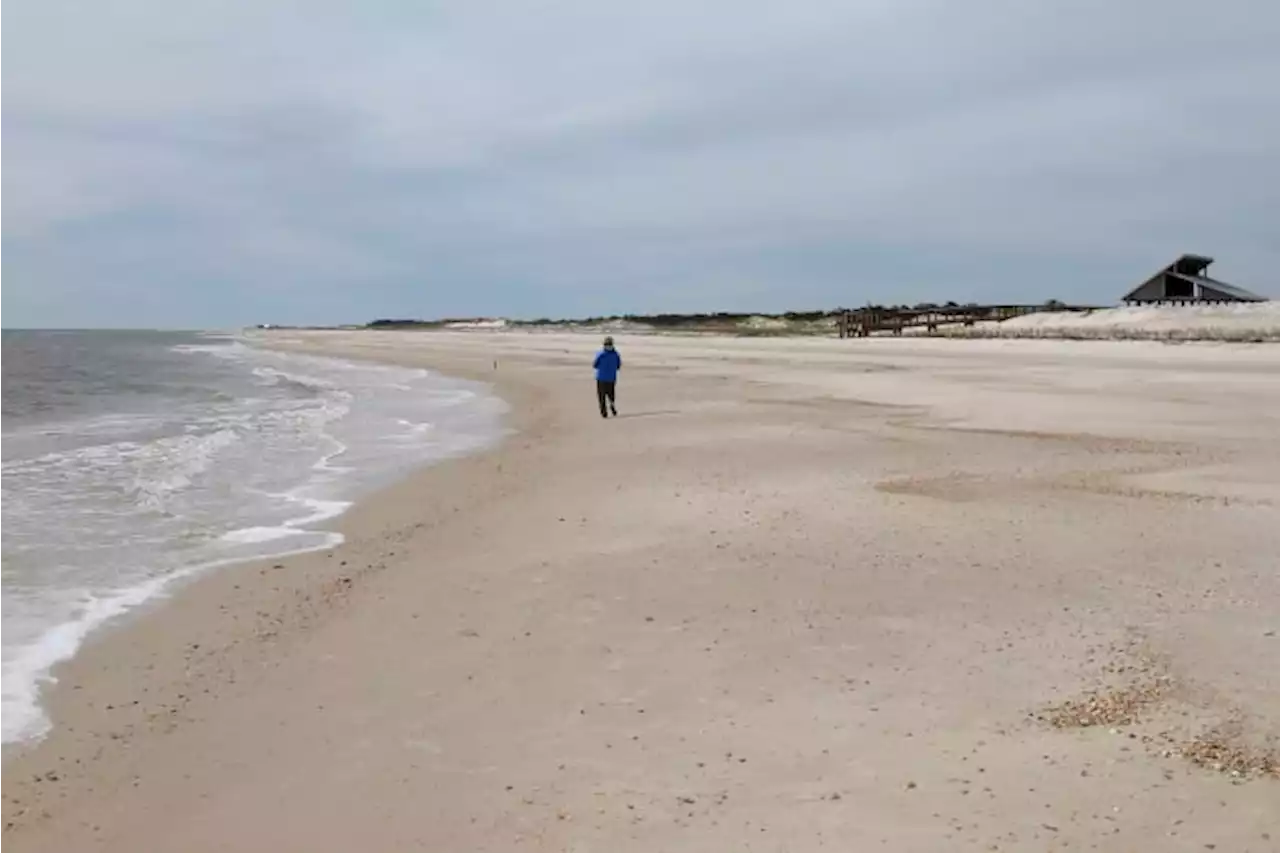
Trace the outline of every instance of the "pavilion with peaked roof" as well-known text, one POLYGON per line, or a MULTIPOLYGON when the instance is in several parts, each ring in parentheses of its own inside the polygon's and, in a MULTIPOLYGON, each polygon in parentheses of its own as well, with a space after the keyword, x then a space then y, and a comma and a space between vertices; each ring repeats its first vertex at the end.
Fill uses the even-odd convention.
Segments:
POLYGON ((1123 301, 1127 304, 1154 303, 1235 302, 1264 302, 1268 299, 1238 286, 1215 279, 1207 275, 1206 271, 1214 258, 1200 255, 1184 254, 1171 264, 1165 267, 1124 296, 1123 301))

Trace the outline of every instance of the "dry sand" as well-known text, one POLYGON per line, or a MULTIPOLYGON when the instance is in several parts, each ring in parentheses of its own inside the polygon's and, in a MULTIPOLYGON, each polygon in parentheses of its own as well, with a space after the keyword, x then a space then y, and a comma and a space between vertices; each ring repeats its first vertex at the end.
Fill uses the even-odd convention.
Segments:
POLYGON ((513 436, 496 451, 418 472, 341 520, 349 542, 334 551, 218 571, 102 639, 61 670, 50 704, 57 730, 39 747, 6 759, 4 817, 10 851, 793 850, 1276 850, 1280 844, 1280 781, 1274 777, 1280 710, 1280 347, 1006 341, 623 339, 622 419, 600 421, 586 363, 595 340, 567 334, 272 333, 268 344, 421 364, 493 381, 513 406, 513 436))

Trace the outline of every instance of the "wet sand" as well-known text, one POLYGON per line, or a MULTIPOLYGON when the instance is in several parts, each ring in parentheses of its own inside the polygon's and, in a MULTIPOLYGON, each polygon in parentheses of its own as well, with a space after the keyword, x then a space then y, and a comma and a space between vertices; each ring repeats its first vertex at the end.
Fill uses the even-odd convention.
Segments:
POLYGON ((56 730, 40 746, 5 758, 5 841, 15 851, 618 850, 1274 850, 1280 841, 1280 440, 1280 347, 1072 342, 621 338, 620 419, 601 421, 588 368, 597 340, 569 334, 277 333, 264 344, 428 366, 493 383, 512 406, 513 435, 497 450, 414 473, 340 520, 348 542, 335 550, 217 571, 94 643, 62 669, 49 699, 56 730))

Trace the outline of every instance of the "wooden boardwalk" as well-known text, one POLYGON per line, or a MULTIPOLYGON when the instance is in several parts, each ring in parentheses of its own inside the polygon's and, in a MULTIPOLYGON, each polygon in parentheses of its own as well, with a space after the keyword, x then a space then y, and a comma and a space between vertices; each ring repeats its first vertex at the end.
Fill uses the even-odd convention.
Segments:
POLYGON ((1028 314, 1044 312, 1083 311, 1096 310, 1094 306, 1070 306, 1058 304, 1035 305, 978 305, 923 308, 888 308, 872 307, 842 311, 837 322, 840 338, 864 337, 879 333, 901 335, 904 329, 924 328, 929 335, 946 325, 971 326, 978 322, 1001 321, 1028 314))

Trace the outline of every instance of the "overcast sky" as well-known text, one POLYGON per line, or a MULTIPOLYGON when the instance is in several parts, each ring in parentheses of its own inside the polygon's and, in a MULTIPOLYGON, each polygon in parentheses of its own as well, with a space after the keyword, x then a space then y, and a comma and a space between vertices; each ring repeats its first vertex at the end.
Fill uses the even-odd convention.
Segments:
POLYGON ((1280 290, 1280 4, 1263 0, 924 0, 552 2, 313 0, 8 0, 3 27, 3 321, 5 325, 222 327, 254 322, 315 323, 442 315, 563 316, 623 312, 793 309, 924 300, 1108 303, 1182 250, 1215 255, 1217 276, 1277 297, 1280 290))

